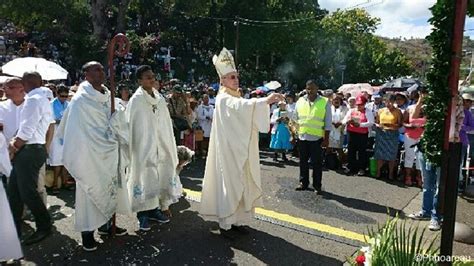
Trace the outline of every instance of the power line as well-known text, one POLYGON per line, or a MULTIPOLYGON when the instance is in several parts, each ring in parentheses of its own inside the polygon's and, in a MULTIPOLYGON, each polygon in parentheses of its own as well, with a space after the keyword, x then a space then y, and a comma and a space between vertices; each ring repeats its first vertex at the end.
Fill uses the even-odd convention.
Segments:
MULTIPOLYGON (((264 26, 271 25, 280 26, 286 24, 290 24, 309 21, 324 17, 327 14, 322 14, 320 15, 314 16, 306 18, 287 20, 256 20, 239 17, 233 18, 227 18, 203 16, 193 16, 193 18, 207 19, 210 20, 228 22, 236 22, 242 25, 255 26, 264 26)), ((180 13, 184 15, 187 17, 189 17, 183 12, 180 13)))
POLYGON ((359 7, 359 6, 367 4, 371 2, 371 0, 366 0, 365 2, 357 4, 356 5, 345 8, 343 9, 346 10, 353 9, 359 7))
POLYGON ((382 4, 384 1, 385 0, 381 0, 377 2, 371 4, 372 0, 366 0, 365 2, 361 3, 355 5, 344 9, 345 10, 349 10, 357 8, 365 9, 368 8, 378 5, 382 4), (365 5, 368 4, 370 4, 366 6, 362 6, 365 5))

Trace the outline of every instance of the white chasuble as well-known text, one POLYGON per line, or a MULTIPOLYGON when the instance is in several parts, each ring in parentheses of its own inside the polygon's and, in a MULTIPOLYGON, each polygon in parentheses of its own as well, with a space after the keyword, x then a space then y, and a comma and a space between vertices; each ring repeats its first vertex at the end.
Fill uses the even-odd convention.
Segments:
POLYGON ((126 115, 129 126, 129 131, 130 143, 129 147, 130 155, 130 163, 127 175, 127 184, 129 195, 129 199, 132 212, 136 212, 154 209, 161 204, 162 208, 166 208, 172 202, 176 201, 172 188, 172 182, 176 174, 176 169, 178 162, 177 149, 175 144, 172 123, 165 99, 153 88, 154 98, 140 86, 131 98, 127 106, 126 115))
POLYGON ((117 190, 119 183, 119 139, 126 143, 126 132, 117 132, 117 129, 124 128, 125 119, 123 111, 117 111, 111 116, 111 108, 110 93, 104 86, 105 94, 95 90, 89 82, 85 81, 80 84, 77 92, 71 101, 63 116, 59 128, 58 137, 63 138, 63 162, 65 167, 76 181, 75 228, 79 231, 91 231, 96 229, 107 222, 117 210, 117 190))
POLYGON ((270 124, 270 109, 265 99, 242 99, 232 90, 222 87, 217 97, 211 132, 209 149, 204 176, 200 212, 204 219, 219 222, 220 227, 229 230, 232 224, 241 224, 252 217, 254 213, 254 208, 262 206, 262 195, 258 144, 259 132, 268 133, 270 124))

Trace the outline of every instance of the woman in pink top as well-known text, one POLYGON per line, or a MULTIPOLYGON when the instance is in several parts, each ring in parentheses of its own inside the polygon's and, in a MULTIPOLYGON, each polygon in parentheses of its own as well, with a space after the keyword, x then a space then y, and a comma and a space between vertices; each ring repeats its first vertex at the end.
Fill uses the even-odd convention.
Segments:
POLYGON ((405 185, 410 186, 413 184, 413 164, 416 163, 416 170, 415 177, 417 186, 420 187, 422 186, 422 180, 420 170, 421 168, 419 160, 416 158, 415 149, 414 145, 418 143, 423 133, 426 122, 426 118, 422 113, 420 118, 412 118, 412 114, 415 109, 415 105, 410 105, 404 113, 404 126, 406 130, 405 133, 404 148, 405 146, 405 159, 404 163, 405 171, 405 185))

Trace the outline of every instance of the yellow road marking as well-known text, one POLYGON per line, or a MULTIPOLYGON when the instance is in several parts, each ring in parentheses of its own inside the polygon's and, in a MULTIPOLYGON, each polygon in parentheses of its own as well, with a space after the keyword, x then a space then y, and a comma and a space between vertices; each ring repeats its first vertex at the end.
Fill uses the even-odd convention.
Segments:
MULTIPOLYGON (((286 214, 260 208, 256 208, 256 214, 291 224, 322 232, 348 239, 365 242, 364 234, 361 234, 347 230, 308 220, 301 218, 296 217, 286 214)), ((201 192, 191 190, 187 189, 183 189, 187 194, 187 198, 200 202, 201 192)))
POLYGON ((301 226, 318 231, 338 236, 345 238, 362 242, 366 242, 365 241, 364 235, 354 232, 324 224, 319 223, 301 218, 296 217, 286 214, 280 213, 273 211, 260 208, 256 208, 256 213, 265 216, 282 221, 293 224, 301 226))

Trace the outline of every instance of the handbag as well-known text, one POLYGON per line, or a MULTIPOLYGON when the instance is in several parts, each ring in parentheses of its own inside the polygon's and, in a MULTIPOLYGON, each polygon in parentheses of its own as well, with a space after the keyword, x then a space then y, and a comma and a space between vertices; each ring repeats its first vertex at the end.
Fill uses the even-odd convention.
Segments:
POLYGON ((174 127, 180 131, 184 131, 190 129, 190 127, 188 121, 186 119, 178 117, 174 117, 173 120, 174 127))

